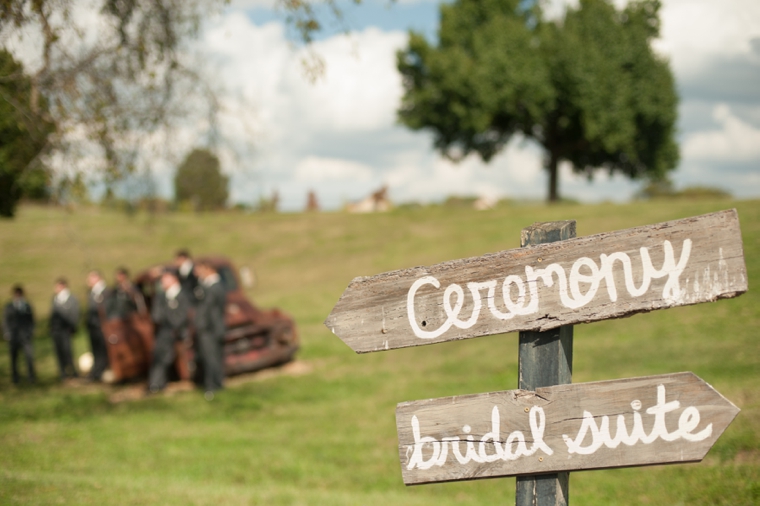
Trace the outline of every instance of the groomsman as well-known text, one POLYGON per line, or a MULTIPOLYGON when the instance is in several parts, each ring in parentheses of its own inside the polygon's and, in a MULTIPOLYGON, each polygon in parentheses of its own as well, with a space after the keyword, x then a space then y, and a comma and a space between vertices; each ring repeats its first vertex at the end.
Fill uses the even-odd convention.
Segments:
POLYGON ((105 317, 106 308, 105 303, 108 295, 107 290, 106 283, 99 271, 93 270, 87 276, 87 284, 90 290, 88 296, 88 303, 85 318, 93 356, 93 364, 89 376, 91 380, 99 381, 109 364, 105 339, 102 330, 102 322, 101 318, 105 317))
POLYGON ((110 305, 109 316, 114 316, 120 318, 125 318, 136 311, 142 314, 146 312, 146 307, 143 295, 131 281, 129 277, 129 271, 124 267, 118 267, 115 273, 115 285, 113 289, 113 294, 112 301, 110 305))
POLYGON ((77 300, 69 290, 67 280, 60 277, 54 284, 54 295, 52 299, 50 322, 50 331, 54 344, 61 380, 71 377, 73 378, 78 376, 73 360, 72 354, 71 339, 77 328, 80 314, 79 304, 77 300))
POLYGON ((23 351, 26 359, 28 376, 30 383, 34 383, 36 379, 34 366, 33 347, 32 343, 35 321, 32 307, 25 298, 23 288, 19 285, 15 285, 12 290, 12 300, 5 305, 3 316, 3 330, 6 339, 10 341, 10 354, 13 384, 18 384, 20 379, 17 364, 17 359, 19 352, 23 351))
POLYGON ((195 266, 188 249, 181 249, 176 252, 174 260, 174 265, 177 269, 179 281, 186 295, 189 299, 191 304, 195 304, 200 295, 201 291, 199 287, 199 280, 194 268, 195 266))
POLYGON ((220 276, 210 263, 203 261, 196 264, 196 270, 201 283, 202 291, 196 308, 195 319, 195 327, 203 369, 203 384, 206 400, 213 399, 215 391, 223 388, 224 368, 224 355, 223 348, 226 328, 225 319, 226 291, 221 283, 220 276))
POLYGON ((164 389, 167 383, 167 370, 175 361, 175 342, 182 338, 187 323, 190 304, 189 300, 177 277, 173 272, 165 271, 161 276, 161 282, 162 292, 156 294, 153 301, 152 310, 152 317, 156 327, 152 366, 150 371, 148 389, 150 393, 155 393, 164 389))

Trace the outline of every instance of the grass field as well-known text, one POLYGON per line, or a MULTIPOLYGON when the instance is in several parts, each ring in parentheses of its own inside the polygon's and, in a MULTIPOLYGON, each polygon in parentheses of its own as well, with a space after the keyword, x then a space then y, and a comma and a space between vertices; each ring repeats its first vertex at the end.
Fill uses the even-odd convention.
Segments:
MULTIPOLYGON (((0 504, 115 504, 410 505, 513 504, 514 478, 410 487, 402 485, 397 455, 394 413, 396 402, 517 388, 517 335, 513 334, 358 356, 321 325, 351 278, 517 247, 521 229, 535 221, 577 219, 579 236, 652 223, 736 207, 741 221, 751 291, 739 298, 575 327, 574 383, 693 370, 743 410, 701 464, 572 473, 570 487, 572 505, 747 505, 760 504, 760 295, 760 201, 694 201, 619 205, 505 206, 485 212, 437 207, 398 210, 381 215, 311 214, 253 215, 233 214, 133 216, 86 208, 70 214, 58 209, 23 207, 16 220, 0 222, 0 289, 5 296, 13 282, 24 282, 40 317, 46 317, 54 277, 67 275, 82 300, 85 271, 98 266, 108 274, 122 263, 136 270, 169 258, 176 248, 187 245, 195 254, 222 253, 255 271, 257 283, 248 293, 260 306, 279 306, 295 316, 303 342, 299 357, 312 371, 302 376, 282 375, 229 388, 208 404, 197 391, 119 404, 109 403, 110 387, 65 387, 57 384, 50 341, 42 324, 35 342, 40 385, 11 387, 7 346, 0 342, 0 504)), ((74 341, 77 354, 88 350, 82 333, 74 341)))

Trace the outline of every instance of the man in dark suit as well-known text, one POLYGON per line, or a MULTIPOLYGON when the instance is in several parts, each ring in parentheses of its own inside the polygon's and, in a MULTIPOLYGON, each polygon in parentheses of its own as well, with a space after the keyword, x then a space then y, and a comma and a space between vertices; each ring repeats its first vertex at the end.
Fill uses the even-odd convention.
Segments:
POLYGON ((195 271, 195 266, 188 249, 181 249, 176 252, 173 265, 177 268, 178 278, 182 288, 192 304, 195 305, 201 294, 198 277, 195 271))
POLYGON ((203 367, 203 384, 206 400, 213 399, 215 391, 223 388, 224 368, 224 355, 223 348, 226 328, 225 319, 226 291, 216 270, 210 263, 204 261, 197 264, 196 269, 201 282, 202 292, 196 308, 195 319, 195 329, 198 342, 198 347, 203 367))
POLYGON ((144 313, 147 311, 143 295, 131 281, 129 277, 129 271, 124 267, 119 267, 115 273, 115 285, 111 293, 109 300, 108 316, 124 319, 134 312, 144 313))
POLYGON ((28 376, 30 383, 34 383, 36 379, 34 367, 33 346, 32 342, 35 323, 33 309, 25 297, 23 289, 20 285, 15 285, 12 290, 12 300, 5 305, 3 317, 3 327, 5 338, 10 341, 10 353, 13 384, 18 384, 20 379, 17 364, 18 352, 23 351, 26 359, 28 376))
POLYGON ((54 283, 54 295, 52 299, 50 322, 50 331, 56 354, 61 380, 65 380, 68 377, 78 377, 77 371, 73 362, 71 343, 71 338, 77 328, 80 315, 79 304, 76 298, 70 292, 66 279, 60 278, 54 283))
POLYGON ((152 312, 152 317, 156 327, 155 336, 155 344, 153 352, 153 360, 150 371, 148 387, 149 393, 155 393, 164 389, 167 382, 167 370, 175 361, 175 342, 182 338, 187 323, 190 304, 189 300, 177 277, 173 272, 165 271, 161 277, 162 292, 156 294, 153 301, 152 312))
POLYGON ((87 284, 90 290, 88 297, 88 303, 85 316, 86 324, 90 340, 93 357, 93 365, 88 377, 92 380, 99 381, 109 364, 105 340, 102 329, 102 320, 106 315, 106 301, 109 295, 107 290, 106 283, 99 271, 93 270, 87 275, 87 284))

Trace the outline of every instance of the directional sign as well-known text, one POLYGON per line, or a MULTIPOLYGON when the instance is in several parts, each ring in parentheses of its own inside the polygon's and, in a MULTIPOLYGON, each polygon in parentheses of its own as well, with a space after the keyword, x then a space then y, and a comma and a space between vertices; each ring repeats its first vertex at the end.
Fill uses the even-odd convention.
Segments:
POLYGON ((324 324, 354 350, 360 353, 421 345, 514 331, 543 331, 565 325, 623 317, 638 313, 738 296, 747 290, 747 277, 738 218, 735 209, 702 216, 506 251, 424 267, 419 267, 353 279, 324 324))
POLYGON ((674 374, 540 388, 535 391, 517 390, 399 403, 396 411, 401 469, 406 485, 569 471, 700 461, 740 410, 692 372, 674 374))

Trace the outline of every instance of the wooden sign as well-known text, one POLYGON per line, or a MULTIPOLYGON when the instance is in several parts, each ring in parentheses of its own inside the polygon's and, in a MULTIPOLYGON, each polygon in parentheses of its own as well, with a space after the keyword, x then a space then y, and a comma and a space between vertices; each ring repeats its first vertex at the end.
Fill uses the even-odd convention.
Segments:
POLYGON ((740 410, 692 372, 540 388, 535 391, 517 390, 400 403, 396 411, 400 460, 404 482, 408 485, 507 476, 700 461, 740 410))
POLYGON ((738 296, 747 290, 747 277, 738 218, 734 209, 701 216, 506 251, 424 267, 419 267, 354 279, 345 291, 324 324, 354 350, 359 353, 422 345, 515 331, 544 331, 560 326, 628 316, 638 313, 738 296))

